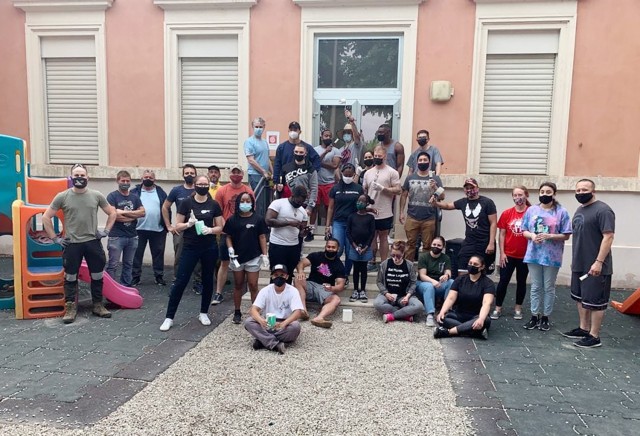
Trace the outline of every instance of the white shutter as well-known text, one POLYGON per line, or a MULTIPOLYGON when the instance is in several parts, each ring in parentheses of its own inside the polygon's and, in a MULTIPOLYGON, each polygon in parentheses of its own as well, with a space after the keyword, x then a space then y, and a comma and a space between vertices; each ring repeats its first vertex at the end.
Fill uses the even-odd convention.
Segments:
POLYGON ((528 54, 526 55, 487 55, 484 94, 480 163, 480 173, 489 174, 533 174, 546 175, 547 171, 556 54, 528 54))
POLYGON ((181 130, 182 164, 189 163, 199 166, 207 166, 213 164, 220 166, 229 166, 238 162, 238 58, 181 58, 181 130))
POLYGON ((45 99, 47 131, 48 162, 52 164, 67 164, 74 163, 99 164, 98 121, 96 67, 95 58, 48 58, 44 60, 45 78, 45 99))

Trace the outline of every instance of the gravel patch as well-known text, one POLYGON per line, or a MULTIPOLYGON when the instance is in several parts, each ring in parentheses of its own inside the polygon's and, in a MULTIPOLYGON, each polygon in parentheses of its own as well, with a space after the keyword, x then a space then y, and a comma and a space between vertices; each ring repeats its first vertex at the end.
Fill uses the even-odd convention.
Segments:
MULTIPOLYGON (((242 326, 234 325, 228 319, 143 390, 109 416, 90 429, 91 434, 128 435, 284 434, 363 435, 377 434, 432 435, 466 435, 472 433, 470 421, 464 409, 456 406, 456 400, 443 359, 441 344, 433 339, 431 330, 420 324, 397 322, 386 326, 372 309, 354 310, 354 324, 344 324, 338 319, 331 330, 320 329, 305 321, 299 340, 283 356, 267 350, 255 351, 251 348, 252 340, 242 326)), ((43 434, 44 427, 36 425, 0 425, 0 434, 43 434)), ((67 430, 46 428, 48 435, 81 435, 88 430, 67 430)))

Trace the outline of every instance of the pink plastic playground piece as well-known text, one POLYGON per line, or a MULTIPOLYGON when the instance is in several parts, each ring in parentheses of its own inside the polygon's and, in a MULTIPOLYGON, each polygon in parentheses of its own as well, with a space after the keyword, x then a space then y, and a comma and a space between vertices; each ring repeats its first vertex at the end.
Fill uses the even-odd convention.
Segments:
MULTIPOLYGON (((143 303, 143 299, 140 295, 137 289, 125 286, 117 282, 108 274, 104 271, 103 276, 103 296, 110 301, 124 308, 131 309, 139 309, 143 303)), ((86 262, 83 261, 79 271, 78 278, 85 282, 90 282, 90 274, 86 262)))

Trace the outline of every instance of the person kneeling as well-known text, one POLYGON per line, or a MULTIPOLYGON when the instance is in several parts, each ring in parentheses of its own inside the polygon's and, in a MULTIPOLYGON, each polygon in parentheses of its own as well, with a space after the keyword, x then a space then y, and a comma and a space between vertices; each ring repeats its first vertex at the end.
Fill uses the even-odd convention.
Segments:
POLYGON ((273 267, 271 276, 273 283, 260 290, 249 311, 250 317, 245 320, 244 327, 255 339, 253 345, 254 350, 266 348, 281 354, 285 354, 285 344, 291 344, 297 339, 301 330, 299 319, 303 309, 303 305, 298 292, 294 287, 286 283, 288 276, 288 271, 285 265, 279 264, 273 267), (275 314, 276 322, 273 327, 269 326, 266 318, 267 314, 275 314))
POLYGON ((488 316, 495 297, 495 285, 492 280, 485 275, 485 260, 480 256, 474 255, 469 260, 467 268, 469 274, 456 278, 443 305, 441 310, 437 316, 437 321, 440 325, 434 329, 434 339, 452 336, 467 336, 488 339, 488 331, 491 321, 488 316))
POLYGON ((413 321, 413 317, 424 310, 422 303, 414 296, 416 285, 416 266, 410 261, 403 258, 407 243, 403 241, 395 241, 391 248, 391 257, 382 262, 378 271, 377 284, 380 291, 374 302, 374 306, 377 311, 383 314, 383 321, 388 323, 397 320, 413 321))

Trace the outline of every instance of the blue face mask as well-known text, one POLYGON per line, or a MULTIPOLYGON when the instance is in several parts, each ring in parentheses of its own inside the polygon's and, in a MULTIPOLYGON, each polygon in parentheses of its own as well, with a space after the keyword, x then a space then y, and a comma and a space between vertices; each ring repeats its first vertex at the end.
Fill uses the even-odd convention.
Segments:
POLYGON ((251 211, 252 207, 252 204, 250 203, 240 203, 239 206, 241 212, 247 212, 251 211))
POLYGON ((263 132, 263 128, 261 127, 257 127, 259 128, 254 128, 254 134, 256 137, 260 137, 261 136, 263 132))
POLYGON ((345 133, 344 135, 343 133, 343 141, 347 143, 352 141, 352 135, 350 134, 345 133))

